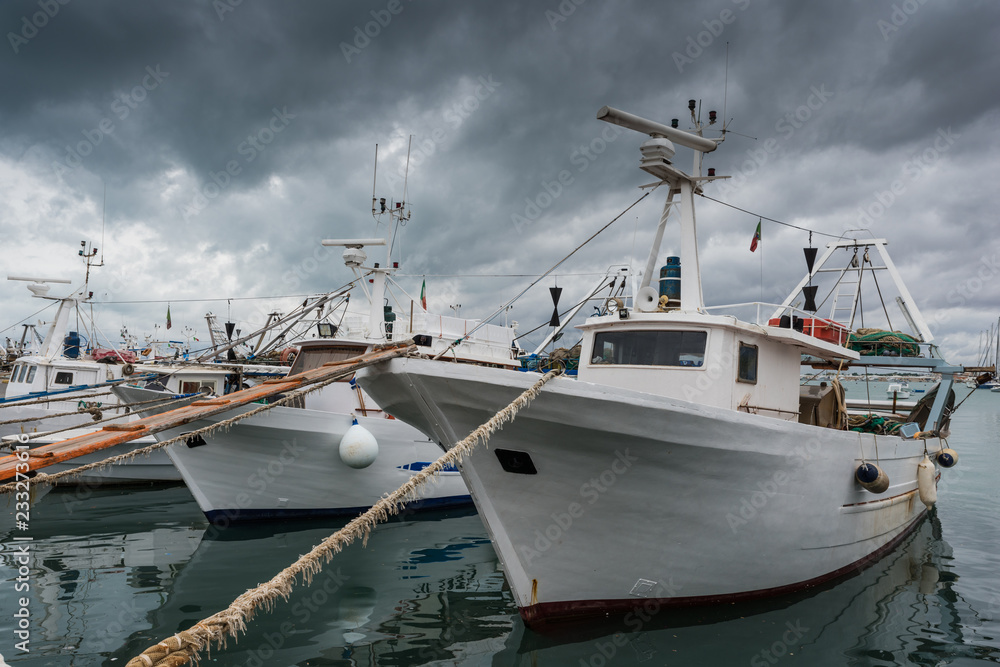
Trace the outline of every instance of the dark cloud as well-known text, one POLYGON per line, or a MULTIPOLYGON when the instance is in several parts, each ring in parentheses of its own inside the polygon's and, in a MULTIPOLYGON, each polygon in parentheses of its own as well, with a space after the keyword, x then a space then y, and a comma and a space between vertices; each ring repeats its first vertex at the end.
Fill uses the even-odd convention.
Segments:
MULTIPOLYGON (((305 2, 270 4, 226 0, 147 3, 33 1, 0 5, 5 44, 0 69, 7 92, 0 100, 0 221, 7 271, 80 272, 71 261, 80 238, 106 244, 109 260, 94 282, 105 301, 148 300, 156 304, 105 305, 102 317, 146 331, 164 316, 166 299, 300 294, 327 289, 351 279, 336 253, 321 255, 320 238, 370 235, 376 230, 369 214, 374 145, 379 144, 378 196, 401 198, 409 136, 414 136, 407 183, 413 217, 401 236, 403 267, 410 274, 539 273, 635 200, 648 177, 636 169, 641 136, 598 122, 594 114, 606 104, 688 128, 687 99, 734 119, 728 139, 705 163, 734 178, 705 192, 754 212, 835 234, 864 225, 887 239, 920 305, 947 313, 939 327, 956 354, 968 355, 1000 295, 992 274, 971 294, 967 282, 1000 248, 993 231, 996 128, 999 9, 995 4, 910 0, 892 3, 800 3, 753 0, 660 3, 534 2, 305 2)), ((759 256, 745 250, 757 218, 709 201, 698 201, 706 300, 716 304, 761 297, 759 256)), ((663 201, 658 192, 567 263, 558 284, 581 292, 597 278, 589 275, 637 254, 640 266, 663 201)), ((483 316, 526 284, 526 279, 428 279, 433 307, 461 304, 467 316, 483 316)), ((765 223, 765 298, 776 300, 797 281, 806 234, 765 223)), ((0 286, 4 326, 34 310, 17 285, 0 286)), ((548 294, 530 294, 514 309, 525 330, 548 316, 548 294)), ((172 317, 196 327, 212 303, 176 302, 172 317)), ((222 303, 236 317, 252 318, 260 308, 289 307, 287 300, 222 303)), ((691 155, 681 148, 677 163, 687 167, 691 155)))

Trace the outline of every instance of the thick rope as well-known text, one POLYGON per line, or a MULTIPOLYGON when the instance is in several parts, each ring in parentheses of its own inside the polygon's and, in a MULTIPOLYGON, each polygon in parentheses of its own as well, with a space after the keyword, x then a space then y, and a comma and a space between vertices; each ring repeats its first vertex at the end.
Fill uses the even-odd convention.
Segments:
POLYGON ((102 412, 102 408, 96 407, 89 407, 65 412, 48 414, 24 418, 8 420, 0 422, 0 425, 4 425, 40 421, 58 417, 73 416, 85 414, 97 415, 102 412))
MULTIPOLYGON (((72 401, 78 396, 87 397, 100 396, 110 394, 111 391, 91 394, 79 394, 74 391, 66 391, 65 394, 47 398, 33 398, 29 395, 22 398, 12 398, 0 405, 0 410, 9 407, 18 407, 41 403, 64 401, 72 401)), ((97 385, 92 385, 91 388, 99 389, 107 387, 112 387, 121 384, 152 377, 156 373, 137 373, 130 376, 118 379, 101 383, 97 385)), ((86 389, 82 389, 78 391, 86 391, 86 389)))
MULTIPOLYGON (((373 362, 361 362, 346 366, 342 371, 332 376, 318 380, 307 380, 302 382, 309 388, 287 394, 284 398, 277 400, 231 418, 152 445, 54 474, 40 473, 31 478, 32 487, 42 484, 52 484, 61 479, 77 475, 91 470, 104 468, 111 465, 128 462, 139 456, 145 456, 157 450, 180 441, 186 441, 196 436, 211 433, 220 428, 228 428, 240 421, 318 390, 353 373, 373 362)), ((17 481, 0 485, 0 493, 15 491, 17 481)), ((408 350, 401 348, 400 354, 408 350)), ((375 346, 377 352, 381 346, 375 346)))
MULTIPOLYGON (((92 428, 100 424, 132 416, 132 412, 126 412, 121 414, 103 418, 95 421, 83 423, 49 431, 27 433, 21 435, 28 435, 28 442, 47 437, 60 433, 81 428, 92 428)), ((139 402, 116 404, 113 408, 133 408, 137 406, 157 404, 162 408, 188 402, 192 399, 204 395, 204 393, 188 394, 176 399, 172 397, 160 398, 139 402)), ((0 445, 0 449, 12 450, 17 446, 26 443, 17 439, 0 445)), ((95 408, 87 411, 95 410, 99 413, 103 409, 95 408)), ((71 414, 87 414, 85 412, 71 414)))
POLYGON ((373 527, 396 514, 407 502, 418 499, 417 488, 446 466, 454 465, 481 443, 485 444, 493 433, 509 422, 538 395, 546 382, 560 375, 560 370, 544 375, 507 406, 403 485, 315 547, 269 581, 245 592, 227 608, 148 649, 128 662, 126 667, 179 667, 197 660, 199 654, 215 641, 216 647, 224 647, 229 638, 238 638, 239 633, 246 631, 246 624, 261 607, 267 612, 272 611, 280 598, 288 600, 297 576, 301 574, 307 585, 338 552, 360 537, 365 545, 373 527))

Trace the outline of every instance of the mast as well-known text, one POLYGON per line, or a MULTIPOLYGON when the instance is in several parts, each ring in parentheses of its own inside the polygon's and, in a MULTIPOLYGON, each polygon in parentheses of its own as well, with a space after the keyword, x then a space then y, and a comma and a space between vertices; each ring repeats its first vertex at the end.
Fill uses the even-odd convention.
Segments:
MULTIPOLYGON (((640 168, 669 186, 669 191, 641 281, 640 288, 651 285, 667 220, 676 196, 680 196, 680 228, 681 264, 683 275, 681 282, 681 311, 703 311, 704 305, 698 251, 694 196, 701 182, 723 177, 701 177, 702 154, 713 151, 724 138, 710 139, 701 136, 702 127, 695 115, 696 102, 690 99, 689 106, 697 134, 677 129, 678 120, 673 119, 670 127, 607 106, 598 111, 597 118, 651 136, 641 147, 640 168), (693 149, 694 154, 692 176, 673 166, 674 143, 693 149)), ((716 122, 716 115, 712 110, 709 124, 716 122)))

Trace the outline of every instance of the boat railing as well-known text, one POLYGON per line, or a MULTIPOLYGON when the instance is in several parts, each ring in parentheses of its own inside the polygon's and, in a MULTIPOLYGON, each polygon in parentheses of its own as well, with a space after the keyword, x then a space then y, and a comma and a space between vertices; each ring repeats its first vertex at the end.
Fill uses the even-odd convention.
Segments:
POLYGON ((748 302, 707 307, 706 312, 721 311, 760 326, 776 326, 793 329, 828 342, 854 349, 865 358, 877 357, 881 359, 900 358, 909 359, 929 358, 935 356, 933 352, 934 343, 920 341, 911 336, 899 337, 898 332, 881 330, 875 332, 863 333, 837 321, 819 317, 812 313, 790 306, 785 306, 764 302, 748 302))
POLYGON ((818 337, 825 337, 820 335, 821 330, 828 331, 830 338, 842 339, 841 345, 846 343, 847 335, 852 331, 848 326, 830 319, 822 318, 813 313, 791 306, 784 306, 777 304, 757 301, 751 302, 706 307, 705 311, 753 312, 753 318, 741 318, 761 326, 780 326, 786 328, 794 328, 804 333, 818 337), (761 309, 766 309, 772 315, 765 318, 761 309))

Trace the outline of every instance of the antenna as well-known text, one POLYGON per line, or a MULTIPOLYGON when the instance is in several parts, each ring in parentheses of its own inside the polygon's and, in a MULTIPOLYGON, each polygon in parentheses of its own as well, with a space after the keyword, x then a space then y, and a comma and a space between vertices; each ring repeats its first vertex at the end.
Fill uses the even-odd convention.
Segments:
POLYGON ((407 188, 408 178, 408 169, 412 144, 413 135, 411 134, 409 137, 409 139, 406 166, 405 170, 404 179, 404 187, 403 200, 402 205, 405 206, 408 199, 408 192, 407 188))
POLYGON ((102 211, 102 235, 101 258, 101 264, 103 267, 104 261, 104 255, 103 250, 105 243, 106 210, 106 182, 103 182, 104 188, 102 211))
POLYGON ((376 214, 376 195, 375 193, 376 189, 377 167, 377 161, 378 145, 376 142, 375 149, 375 161, 373 177, 372 209, 373 216, 377 215, 376 214))
POLYGON ((727 40, 726 45, 725 75, 724 84, 724 99, 723 122, 722 133, 725 134, 727 124, 726 120, 728 83, 728 65, 729 47, 729 43, 727 40))

